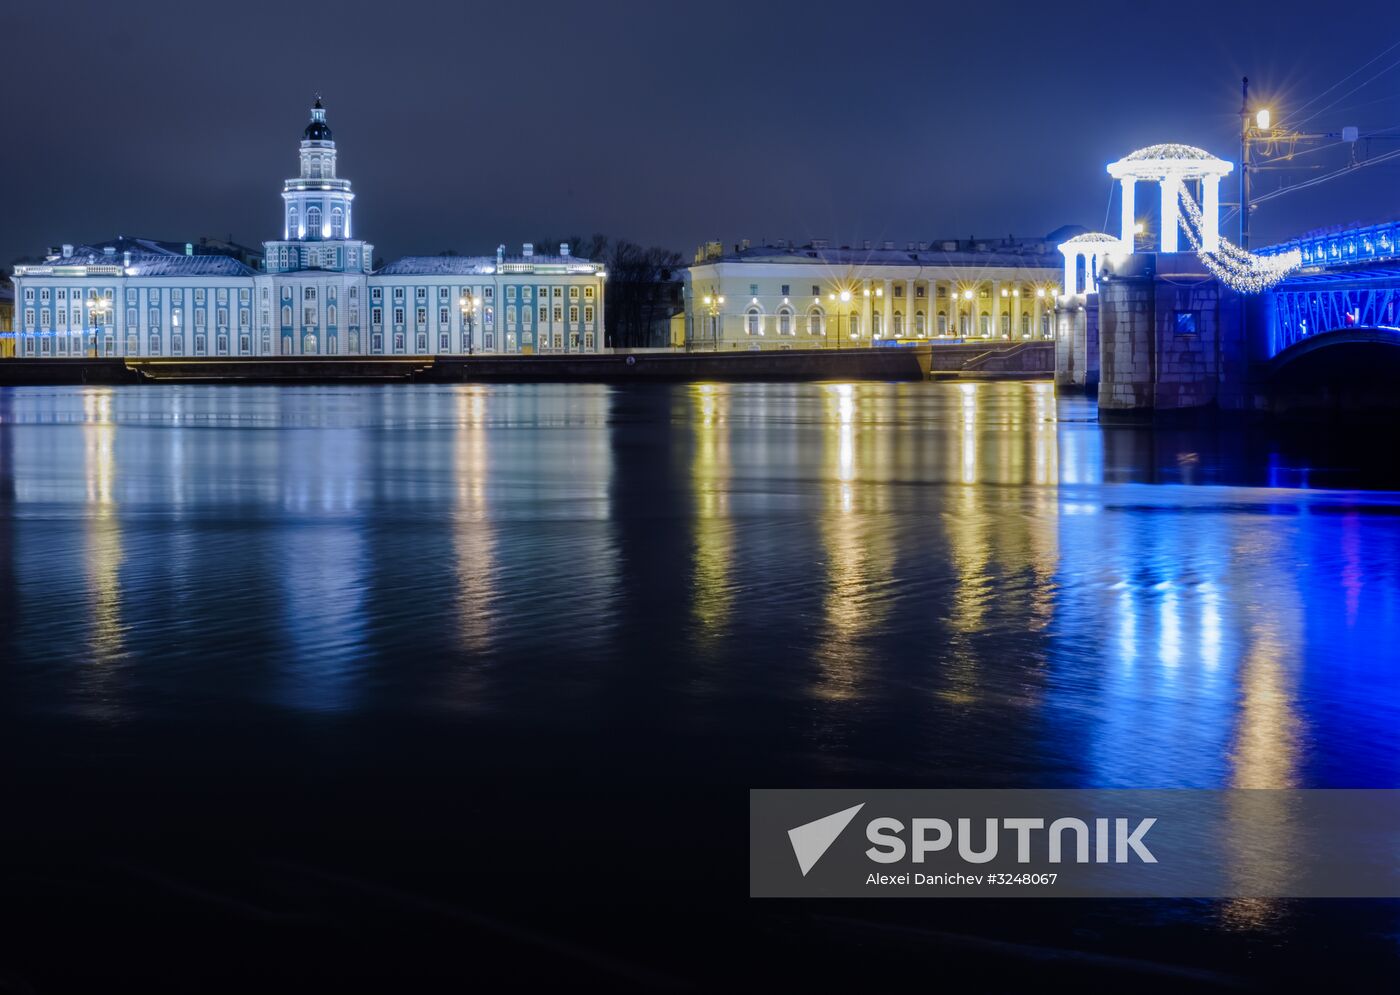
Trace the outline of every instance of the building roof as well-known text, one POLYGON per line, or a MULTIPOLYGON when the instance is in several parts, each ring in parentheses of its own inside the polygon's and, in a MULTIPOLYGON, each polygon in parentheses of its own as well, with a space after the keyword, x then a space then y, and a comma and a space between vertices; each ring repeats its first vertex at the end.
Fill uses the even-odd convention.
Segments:
POLYGON ((124 266, 127 276, 160 277, 216 276, 239 277, 255 275, 255 271, 232 256, 219 253, 194 253, 174 252, 151 240, 120 237, 106 244, 73 246, 71 255, 51 254, 41 263, 27 264, 16 269, 31 275, 42 272, 48 267, 76 267, 89 265, 124 266))
POLYGON ((732 252, 697 260, 696 265, 739 262, 756 263, 801 264, 840 268, 870 266, 908 265, 913 266, 1058 268, 1063 264, 1054 254, 1057 244, 1045 239, 1011 239, 997 240, 951 240, 922 245, 913 249, 830 247, 817 243, 800 246, 739 246, 732 252))
MULTIPOLYGON (((376 275, 395 276, 476 275, 496 273, 498 259, 494 256, 405 256, 376 271, 376 275)), ((503 255, 500 259, 502 272, 519 272, 544 271, 564 269, 580 273, 594 272, 600 267, 589 260, 571 256, 534 254, 530 256, 518 255, 503 255)))

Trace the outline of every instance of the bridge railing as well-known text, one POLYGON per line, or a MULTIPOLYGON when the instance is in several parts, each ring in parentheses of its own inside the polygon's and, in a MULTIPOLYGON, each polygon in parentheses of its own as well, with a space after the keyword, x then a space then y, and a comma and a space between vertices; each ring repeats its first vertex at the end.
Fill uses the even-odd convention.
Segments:
POLYGON ((1277 255, 1295 248, 1301 252, 1303 267, 1321 268, 1375 260, 1400 258, 1400 223, 1388 223, 1341 230, 1336 232, 1307 236, 1255 250, 1261 255, 1277 255))
POLYGON ((1272 294, 1275 316, 1270 357, 1304 339, 1321 333, 1351 328, 1367 328, 1394 331, 1400 336, 1400 287, 1380 283, 1370 287, 1351 287, 1335 288, 1323 282, 1299 288, 1285 287, 1272 294))

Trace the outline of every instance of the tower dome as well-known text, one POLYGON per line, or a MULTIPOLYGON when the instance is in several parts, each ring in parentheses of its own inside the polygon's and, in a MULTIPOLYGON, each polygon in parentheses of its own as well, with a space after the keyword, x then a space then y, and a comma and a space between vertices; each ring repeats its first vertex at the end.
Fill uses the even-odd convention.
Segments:
POLYGON ((318 93, 311 111, 311 119, 304 131, 303 139, 307 141, 332 141, 332 133, 326 122, 325 110, 321 99, 318 93))

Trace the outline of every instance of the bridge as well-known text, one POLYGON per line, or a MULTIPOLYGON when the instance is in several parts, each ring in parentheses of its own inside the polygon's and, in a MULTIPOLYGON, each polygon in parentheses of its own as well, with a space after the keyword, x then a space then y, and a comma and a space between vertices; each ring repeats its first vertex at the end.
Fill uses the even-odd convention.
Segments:
POLYGON ((1384 343, 1389 335, 1400 345, 1400 227, 1399 223, 1354 228, 1290 241, 1260 250, 1261 255, 1275 256, 1297 250, 1302 265, 1270 293, 1269 359, 1291 349, 1308 345, 1308 353, 1317 350, 1312 344, 1320 335, 1337 344, 1348 340, 1338 332, 1355 333, 1370 329, 1381 334, 1363 340, 1384 343))
POLYGON ((1400 409, 1400 392, 1391 387, 1400 379, 1400 221, 1312 234, 1252 252, 1231 244, 1219 231, 1219 183, 1233 165, 1192 146, 1166 144, 1140 149, 1107 167, 1121 186, 1122 233, 1082 235, 1059 247, 1065 258, 1065 289, 1056 302, 1056 383, 1096 389, 1101 416, 1132 416, 1194 410, 1400 409), (1138 186, 1146 182, 1160 185, 1159 247, 1143 246, 1136 209, 1138 186))

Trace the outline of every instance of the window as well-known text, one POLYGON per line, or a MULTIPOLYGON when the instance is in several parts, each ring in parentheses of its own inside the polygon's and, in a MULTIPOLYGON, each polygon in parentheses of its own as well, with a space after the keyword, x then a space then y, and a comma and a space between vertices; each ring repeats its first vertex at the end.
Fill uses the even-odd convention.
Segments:
POLYGON ((160 354, 160 339, 158 335, 153 334, 149 336, 148 349, 148 353, 154 356, 160 354))
MULTIPOLYGON (((448 301, 450 296, 449 288, 444 286, 439 288, 438 296, 440 301, 448 301)), ((352 296, 353 294, 353 287, 352 289, 352 296)))
POLYGON ((1029 338, 1031 331, 1030 327, 1031 317, 1028 313, 1022 313, 1021 330, 1021 336, 1024 338, 1029 338))
POLYGON ((571 302, 575 302, 579 300, 579 286, 569 286, 569 298, 571 302))
POLYGON ((402 301, 404 298, 404 288, 400 287, 395 287, 393 290, 393 299, 396 301, 402 301))
POLYGON ((422 287, 418 287, 416 290, 416 300, 422 301, 426 299, 426 288, 422 287))
POLYGON ((793 335, 792 313, 791 310, 787 308, 782 308, 778 314, 778 333, 781 335, 793 335))
POLYGON ((194 303, 197 305, 203 305, 206 301, 206 297, 205 290, 201 289, 196 289, 194 292, 194 303))
POLYGON ((815 298, 819 298, 821 293, 819 285, 812 285, 811 290, 811 295, 815 298))
POLYGON ((381 307, 373 307, 371 311, 371 321, 373 326, 378 327, 382 324, 382 316, 383 312, 381 307))
POLYGON ((195 312, 195 323, 196 327, 204 327, 207 323, 207 311, 203 308, 197 308, 195 312))
POLYGON ((51 311, 47 308, 42 308, 40 314, 40 327, 46 329, 51 328, 51 311))
POLYGON ((758 295, 758 284, 749 284, 749 293, 752 298, 758 295))
POLYGON ((946 312, 939 312, 937 316, 937 334, 940 336, 946 336, 948 333, 948 324, 946 312))
POLYGON ((579 309, 577 305, 571 305, 569 308, 569 322, 574 325, 578 324, 579 316, 579 309))
POLYGON ((1179 310, 1174 313, 1173 327, 1176 334, 1183 335, 1197 335, 1199 311, 1183 311, 1179 310))
POLYGON ((517 289, 515 285, 510 285, 506 288, 507 292, 506 296, 508 301, 512 301, 516 300, 517 294, 517 289))
POLYGON ((343 237, 344 231, 344 219, 342 209, 336 208, 332 211, 331 220, 331 227, 332 237, 337 238, 343 237))
POLYGON ((306 287, 304 290, 304 300, 309 301, 315 301, 317 298, 316 288, 312 287, 306 287))
POLYGON ((304 313, 303 324, 309 326, 317 325, 317 309, 313 306, 304 307, 304 313))
POLYGON ((548 322, 548 316, 547 307, 542 305, 538 309, 538 324, 544 324, 548 322))
POLYGON ((321 212, 319 208, 312 207, 307 210, 307 230, 313 239, 322 236, 321 212))
POLYGON ((483 309, 483 324, 485 328, 490 329, 494 327, 494 306, 488 306, 483 309))
POLYGON ((450 322, 450 309, 447 307, 441 307, 439 310, 439 322, 441 326, 447 326, 450 322))
POLYGON ((810 335, 821 335, 824 330, 824 317, 822 311, 818 308, 814 307, 809 311, 808 318, 808 330, 810 335))
POLYGON ((860 315, 856 312, 852 311, 848 317, 848 332, 851 338, 857 338, 860 334, 860 315))
POLYGON ((427 309, 421 306, 416 308, 415 314, 416 322, 416 326, 420 329, 424 328, 427 323, 427 309))
POLYGON ((372 301, 377 302, 382 301, 382 288, 378 287, 374 287, 371 291, 371 295, 372 301))
POLYGON ((562 305, 555 304, 553 308, 553 321, 557 323, 562 321, 562 305))
POLYGON ((903 314, 899 311, 894 311, 892 321, 892 330, 893 336, 897 338, 901 336, 904 330, 903 323, 903 314))
POLYGON ((594 307, 590 305, 586 305, 584 311, 584 317, 585 323, 590 324, 594 323, 594 307))
POLYGON ((920 338, 926 337, 926 321, 924 311, 917 311, 915 317, 915 335, 920 338))
POLYGON ((926 288, 923 286, 917 286, 915 290, 915 296, 919 299, 923 299, 926 295, 926 288))
POLYGON ((586 286, 584 292, 585 300, 592 301, 595 296, 595 288, 592 286, 586 286))
POLYGON ((1003 338, 1009 338, 1011 330, 1011 316, 1008 312, 1001 315, 1001 334, 1003 338))
POLYGON ((404 323, 405 312, 404 308, 400 306, 396 306, 393 311, 393 319, 395 327, 401 327, 404 323))
POLYGON ((790 296, 790 285, 785 284, 781 286, 781 294, 785 297, 790 296))
POLYGON ((423 354, 427 352, 427 337, 426 332, 421 331, 417 333, 415 343, 415 351, 419 354, 423 354))
POLYGON ((335 326, 337 322, 337 308, 333 303, 327 306, 327 326, 335 326))
POLYGON ((218 308, 216 312, 216 322, 219 327, 224 328, 228 327, 228 312, 226 308, 218 308))
POLYGON ((872 320, 871 331, 873 337, 878 338, 882 336, 882 315, 877 311, 872 313, 872 320))
POLYGON ((562 299, 562 286, 554 286, 552 289, 552 296, 556 299, 562 299))
MULTIPOLYGON (((127 317, 126 321, 129 328, 134 328, 138 323, 138 313, 137 308, 133 307, 127 309, 127 317)), ((60 325, 62 322, 62 313, 60 310, 60 325)))
POLYGON ((893 294, 894 298, 903 298, 904 294, 903 295, 904 288, 902 284, 895 284, 893 288, 893 294))
POLYGON ((517 322, 517 308, 513 305, 508 305, 506 311, 506 320, 508 329, 515 329, 517 322))
POLYGON ((494 298, 494 288, 489 286, 484 288, 483 295, 484 299, 491 302, 494 298))
POLYGON ((762 334, 761 325, 761 312, 756 308, 750 308, 746 313, 746 330, 748 335, 758 335, 762 334))

